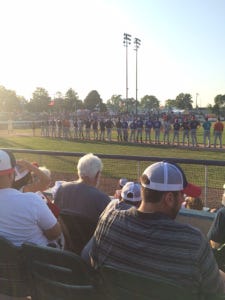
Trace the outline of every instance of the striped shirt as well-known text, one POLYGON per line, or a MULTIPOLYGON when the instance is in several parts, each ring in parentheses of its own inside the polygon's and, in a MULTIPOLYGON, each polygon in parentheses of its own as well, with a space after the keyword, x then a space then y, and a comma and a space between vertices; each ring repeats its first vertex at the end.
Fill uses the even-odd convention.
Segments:
POLYGON ((133 207, 127 210, 115 209, 114 205, 109 205, 103 213, 99 221, 97 228, 95 232, 91 254, 95 267, 97 268, 104 264, 113 266, 117 268, 156 278, 186 287, 190 287, 194 290, 198 291, 202 290, 206 293, 222 292, 223 288, 223 284, 219 274, 218 268, 207 240, 199 230, 189 225, 180 223, 161 213, 142 213, 133 207))

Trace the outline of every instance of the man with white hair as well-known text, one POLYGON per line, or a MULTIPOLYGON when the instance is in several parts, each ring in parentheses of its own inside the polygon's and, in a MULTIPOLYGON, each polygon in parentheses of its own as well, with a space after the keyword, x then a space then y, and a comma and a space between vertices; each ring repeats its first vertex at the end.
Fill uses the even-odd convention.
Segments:
POLYGON ((103 166, 101 159, 91 153, 90 153, 80 158, 77 165, 77 169, 79 178, 77 181, 68 182, 64 182, 59 188, 56 193, 55 198, 55 204, 62 210, 66 210, 72 212, 79 213, 79 214, 87 217, 97 224, 98 219, 100 215, 110 201, 110 198, 105 194, 99 190, 97 188, 100 178, 101 173, 103 166))
POLYGON ((201 192, 201 188, 187 182, 186 176, 178 165, 163 161, 151 165, 144 171, 141 177, 141 195, 142 200, 139 208, 132 207, 126 210, 121 210, 113 208, 110 210, 106 209, 102 214, 94 235, 92 241, 92 248, 90 254, 92 259, 92 263, 95 268, 99 268, 103 265, 109 265, 116 268, 163 280, 182 287, 191 289, 195 292, 209 295, 208 299, 214 299, 214 295, 218 293, 224 293, 224 287, 223 272, 219 272, 218 267, 208 242, 202 233, 191 225, 179 223, 175 219, 183 201, 184 194, 195 197, 199 196, 201 192))

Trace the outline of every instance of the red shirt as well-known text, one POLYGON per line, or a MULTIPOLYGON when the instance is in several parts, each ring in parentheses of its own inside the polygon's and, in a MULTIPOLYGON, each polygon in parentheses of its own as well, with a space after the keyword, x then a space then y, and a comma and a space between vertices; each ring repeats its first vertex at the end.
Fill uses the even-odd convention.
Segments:
POLYGON ((224 128, 224 126, 222 122, 219 121, 214 124, 214 129, 215 131, 219 131, 222 132, 224 128))

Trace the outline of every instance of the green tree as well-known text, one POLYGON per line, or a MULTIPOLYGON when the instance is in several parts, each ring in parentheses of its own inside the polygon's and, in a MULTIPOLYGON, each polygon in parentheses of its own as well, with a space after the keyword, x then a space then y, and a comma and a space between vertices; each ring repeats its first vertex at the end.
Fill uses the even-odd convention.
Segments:
POLYGON ((108 100, 107 101, 106 105, 108 110, 110 110, 114 112, 115 113, 119 113, 120 111, 121 104, 123 101, 122 96, 120 95, 112 95, 112 97, 108 100))
POLYGON ((219 107, 221 107, 225 106, 225 95, 222 95, 221 94, 217 95, 214 99, 214 102, 216 105, 217 103, 219 107))
POLYGON ((158 99, 156 97, 152 95, 146 95, 142 98, 141 99, 141 106, 143 110, 144 108, 144 110, 149 112, 151 111, 155 111, 159 109, 159 105, 160 103, 158 99))
POLYGON ((53 99, 50 100, 53 101, 54 101, 54 105, 52 107, 51 105, 51 110, 55 112, 64 112, 64 99, 63 94, 59 91, 57 92, 56 92, 53 99))
POLYGON ((48 93, 44 88, 38 87, 37 87, 35 91, 34 91, 32 95, 32 99, 30 100, 28 108, 29 108, 29 111, 34 112, 41 112, 48 111, 49 109, 49 104, 51 100, 48 93))
POLYGON ((64 110, 64 99, 63 95, 59 90, 54 96, 54 111, 59 112, 63 112, 64 110))
MULTIPOLYGON (((130 114, 131 113, 135 114, 136 106, 136 100, 133 98, 128 98, 126 101, 127 110, 130 114)), ((137 101, 137 105, 138 107, 138 103, 137 101)))
POLYGON ((78 109, 83 108, 83 104, 81 100, 79 100, 79 97, 77 93, 71 88, 66 92, 65 96, 64 105, 64 107, 65 111, 70 112, 74 111, 75 113, 77 110, 78 109))
POLYGON ((214 103, 215 103, 213 107, 214 114, 215 112, 218 116, 223 115, 224 117, 225 113, 225 95, 222 95, 221 94, 217 95, 214 99, 214 103))
POLYGON ((169 99, 165 101, 165 107, 168 108, 172 108, 176 107, 176 100, 169 99))
POLYGON ((189 94, 180 93, 176 98, 176 107, 179 109, 188 109, 186 110, 192 109, 192 105, 193 101, 192 100, 192 96, 189 94))
POLYGON ((22 96, 17 96, 19 100, 20 106, 19 110, 22 112, 22 111, 26 110, 27 104, 28 104, 28 100, 26 99, 22 96))
POLYGON ((103 107, 102 104, 103 102, 99 94, 96 90, 92 90, 87 96, 84 100, 84 104, 85 108, 86 108, 92 111, 98 107, 100 108, 100 112, 103 107))
POLYGON ((100 105, 100 112, 106 112, 107 111, 107 107, 105 103, 102 102, 100 105))
POLYGON ((5 86, 0 86, 0 105, 1 109, 0 110, 6 112, 15 112, 19 110, 20 110, 20 97, 17 96, 15 91, 9 90, 4 87, 5 86))
POLYGON ((0 86, 0 102, 1 110, 7 112, 17 112, 15 111, 21 110, 22 105, 25 100, 25 98, 20 96, 17 96, 16 92, 12 90, 9 90, 2 86, 0 86))

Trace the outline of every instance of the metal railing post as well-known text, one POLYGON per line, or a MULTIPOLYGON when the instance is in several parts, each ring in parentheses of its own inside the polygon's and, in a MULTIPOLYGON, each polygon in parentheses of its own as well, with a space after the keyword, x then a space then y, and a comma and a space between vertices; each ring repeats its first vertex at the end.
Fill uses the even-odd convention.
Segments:
POLYGON ((204 206, 207 207, 207 194, 208 180, 208 168, 205 164, 205 184, 204 189, 205 187, 205 193, 204 206))
POLYGON ((141 176, 140 171, 140 161, 137 161, 137 180, 139 183, 140 174, 141 176))

